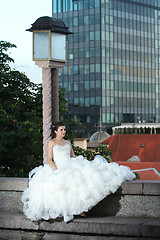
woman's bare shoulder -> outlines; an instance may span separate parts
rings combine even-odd
[[[64,140],[66,144],[72,145],[71,144],[69,140]]]
[[[48,146],[52,147],[57,143],[53,140],[55,139],[50,139],[48,142]]]

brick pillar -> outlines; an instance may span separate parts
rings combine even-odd
[[[59,120],[59,93],[58,74],[58,70],[59,68],[64,66],[65,63],[56,62],[48,61],[36,61],[35,63],[37,66],[42,68],[42,94],[43,100],[42,98],[43,106],[43,164],[47,164],[47,146],[48,142],[51,138],[51,130],[53,123]]]

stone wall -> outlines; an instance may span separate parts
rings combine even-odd
[[[95,216],[118,216],[133,217],[133,216],[151,217],[155,218],[160,217],[160,181],[133,181],[131,182],[125,182],[119,189],[115,194],[112,194],[99,203],[99,204],[89,211],[88,215]],[[21,195],[25,188],[27,188],[28,183],[28,179],[24,178],[0,178],[0,211],[22,212],[22,208]]]

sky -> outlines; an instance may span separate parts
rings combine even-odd
[[[52,16],[52,0],[0,0],[0,40],[6,41],[14,44],[18,47],[9,51],[10,55],[14,60],[14,64],[10,66],[21,72],[25,73],[30,80],[35,83],[42,83],[42,69],[37,67],[32,59],[32,33],[25,30],[30,28],[33,23],[40,17],[45,16]]]

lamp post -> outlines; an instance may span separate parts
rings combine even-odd
[[[43,104],[43,164],[47,163],[47,143],[51,136],[51,128],[53,123],[59,120],[59,94],[58,73],[58,69],[64,66],[67,60],[67,56],[66,52],[67,46],[67,35],[71,33],[66,26],[62,20],[53,18],[46,16],[38,18],[33,24],[31,28],[26,30],[33,33],[33,60],[38,67],[42,68],[42,90],[43,100],[42,98]]]

